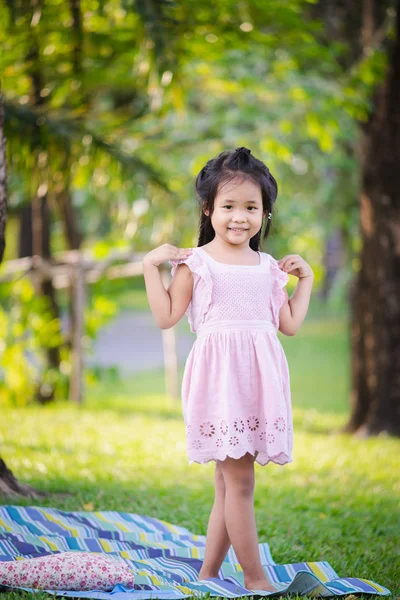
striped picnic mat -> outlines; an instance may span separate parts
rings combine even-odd
[[[154,598],[171,599],[206,595],[233,598],[255,594],[243,587],[244,583],[243,574],[232,545],[219,572],[219,578],[198,582],[198,576],[205,550],[205,535],[194,535],[186,528],[140,514],[110,511],[92,512],[69,512],[50,508],[7,505],[0,507],[0,561],[7,561],[46,555],[59,552],[81,551],[100,552],[124,560],[135,573],[135,585],[133,589],[118,585],[110,592],[94,591],[86,592],[57,591],[45,590],[56,595],[109,600],[148,599]],[[259,543],[261,561],[269,579],[276,588],[276,592],[257,592],[257,596],[292,593],[311,596],[336,596],[359,592],[380,595],[391,595],[390,590],[368,579],[351,577],[339,577],[327,561],[275,564],[268,543]]]

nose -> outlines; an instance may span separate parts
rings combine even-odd
[[[235,222],[246,222],[247,219],[242,214],[240,210],[236,210],[234,213],[232,220]]]

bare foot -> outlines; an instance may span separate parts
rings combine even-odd
[[[246,588],[252,591],[255,590],[259,590],[270,591],[275,592],[276,590],[266,579],[254,580],[250,581],[245,579],[245,583],[244,584],[245,588]]]

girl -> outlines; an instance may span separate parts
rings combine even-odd
[[[163,329],[173,327],[186,312],[191,329],[197,336],[186,362],[182,385],[182,402],[189,463],[215,461],[215,496],[207,530],[205,556],[198,580],[217,577],[231,543],[243,570],[245,587],[252,591],[259,590],[276,591],[269,581],[260,560],[254,509],[254,461],[264,466],[271,461],[281,465],[292,462],[293,429],[288,364],[276,331],[292,336],[297,332],[307,314],[314,276],[311,267],[298,254],[289,254],[278,260],[259,250],[262,229],[266,221],[264,237],[268,236],[277,190],[277,183],[266,165],[251,154],[251,150],[242,147],[232,151],[225,151],[207,162],[196,178],[196,189],[201,209],[198,246],[187,250],[164,244],[145,255],[143,265],[148,301],[157,324]],[[172,266],[172,280],[167,291],[163,285],[157,266],[168,260]],[[299,281],[290,299],[285,289],[289,274],[296,276]]]

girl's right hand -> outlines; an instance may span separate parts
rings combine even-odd
[[[185,258],[191,254],[192,250],[190,249],[179,248],[170,244],[165,243],[146,254],[143,259],[143,264],[146,265],[150,264],[158,267],[162,263],[166,261],[173,260],[179,260]]]

